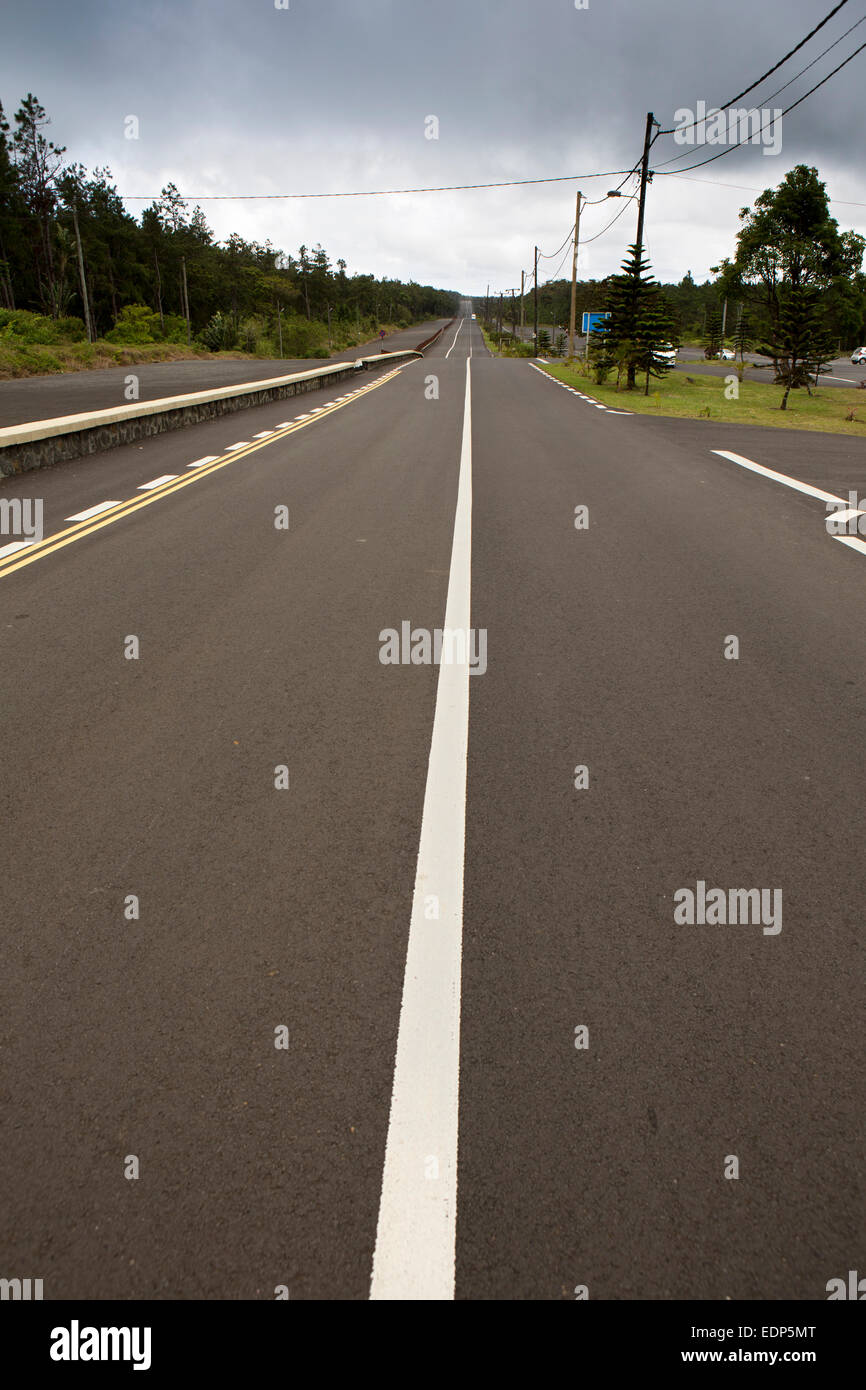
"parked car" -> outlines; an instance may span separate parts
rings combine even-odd
[[[859,365],[866,365],[866,346],[862,346],[856,349],[851,358],[852,364]]]
[[[736,355],[734,351],[723,346],[718,355],[721,360],[735,360]]]
[[[670,344],[664,344],[655,349],[655,355],[672,363],[677,362],[677,349]]]

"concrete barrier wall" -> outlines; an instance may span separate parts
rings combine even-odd
[[[0,476],[10,476],[58,462],[112,449],[122,444],[325,387],[360,373],[349,363],[339,363],[296,374],[75,415],[28,423],[0,429]],[[421,357],[421,350],[413,349],[363,358],[365,369],[390,365],[400,360]],[[423,346],[438,338],[444,328]]]

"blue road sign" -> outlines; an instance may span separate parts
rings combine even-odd
[[[610,316],[609,312],[591,311],[593,312],[584,312],[582,318],[582,334],[585,335],[596,330],[606,318]]]

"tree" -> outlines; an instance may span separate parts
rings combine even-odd
[[[722,319],[721,312],[716,304],[706,310],[703,336],[705,357],[709,359],[716,358],[723,344],[722,339]]]
[[[655,351],[673,336],[672,317],[657,281],[649,272],[650,264],[637,245],[632,245],[618,275],[611,277],[608,283],[605,308],[609,316],[591,336],[597,351],[595,355],[597,369],[603,374],[615,366],[617,370],[617,390],[621,387],[622,376],[626,375],[626,390],[635,389],[637,371],[655,373],[661,361]],[[658,335],[655,341],[651,341],[654,334]]]
[[[845,303],[861,269],[866,240],[853,232],[840,233],[836,220],[830,216],[826,188],[815,168],[800,164],[790,171],[776,190],[766,190],[756,199],[754,209],[742,208],[735,260],[722,262],[720,292],[726,294],[752,290],[762,318],[761,332],[772,343],[780,343],[782,306],[788,291],[802,288],[831,293],[834,302]],[[782,358],[774,358],[778,379],[789,372],[791,364]]]
[[[41,133],[50,123],[45,110],[34,96],[29,92],[15,115],[16,128],[12,140],[13,157],[17,168],[18,183],[26,209],[37,226],[34,241],[36,273],[41,304],[56,319],[60,314],[60,301],[64,293],[55,272],[55,251],[54,222],[56,207],[55,181],[63,165],[64,147],[56,146]]]
[[[832,357],[832,344],[820,300],[820,293],[814,285],[789,286],[781,297],[778,327],[773,341],[762,351],[780,362],[777,380],[786,387],[779,409],[786,410],[790,390],[805,387],[811,396],[810,378],[825,369],[828,359]]]
[[[675,365],[668,357],[661,355],[661,349],[672,342],[676,335],[673,326],[670,310],[662,294],[660,292],[643,296],[640,302],[635,334],[635,339],[638,352],[637,366],[645,375],[644,395],[648,395],[650,378],[660,379]]]

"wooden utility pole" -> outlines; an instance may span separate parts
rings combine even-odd
[[[74,229],[76,238],[78,263],[85,324],[88,342],[94,342],[94,333],[89,303],[82,246],[77,214],[77,206],[73,201],[72,208]]]
[[[642,160],[637,235],[637,243],[640,253],[643,247],[646,193],[648,178],[648,167],[650,147],[652,143],[652,130],[655,123],[653,112],[647,113],[645,133],[645,142]]]
[[[538,262],[539,248],[535,245],[534,252],[534,348],[536,357],[538,353]]]
[[[646,120],[644,149],[642,158],[637,235],[637,258],[633,283],[633,306],[636,307],[640,277],[640,268],[643,246],[646,194],[649,170],[649,155],[652,142],[652,131],[655,123],[653,112],[648,112]],[[629,389],[634,389],[636,377],[636,366],[632,361],[627,370],[627,385]]]
[[[525,305],[524,298],[525,290],[524,286],[525,282],[525,273],[522,269],[521,274],[521,288],[520,311],[520,318],[521,340],[522,342],[522,332],[525,326]]]
[[[569,359],[574,359],[574,343],[576,328],[576,293],[579,233],[582,193],[578,191],[577,196],[572,275],[569,332]]]

